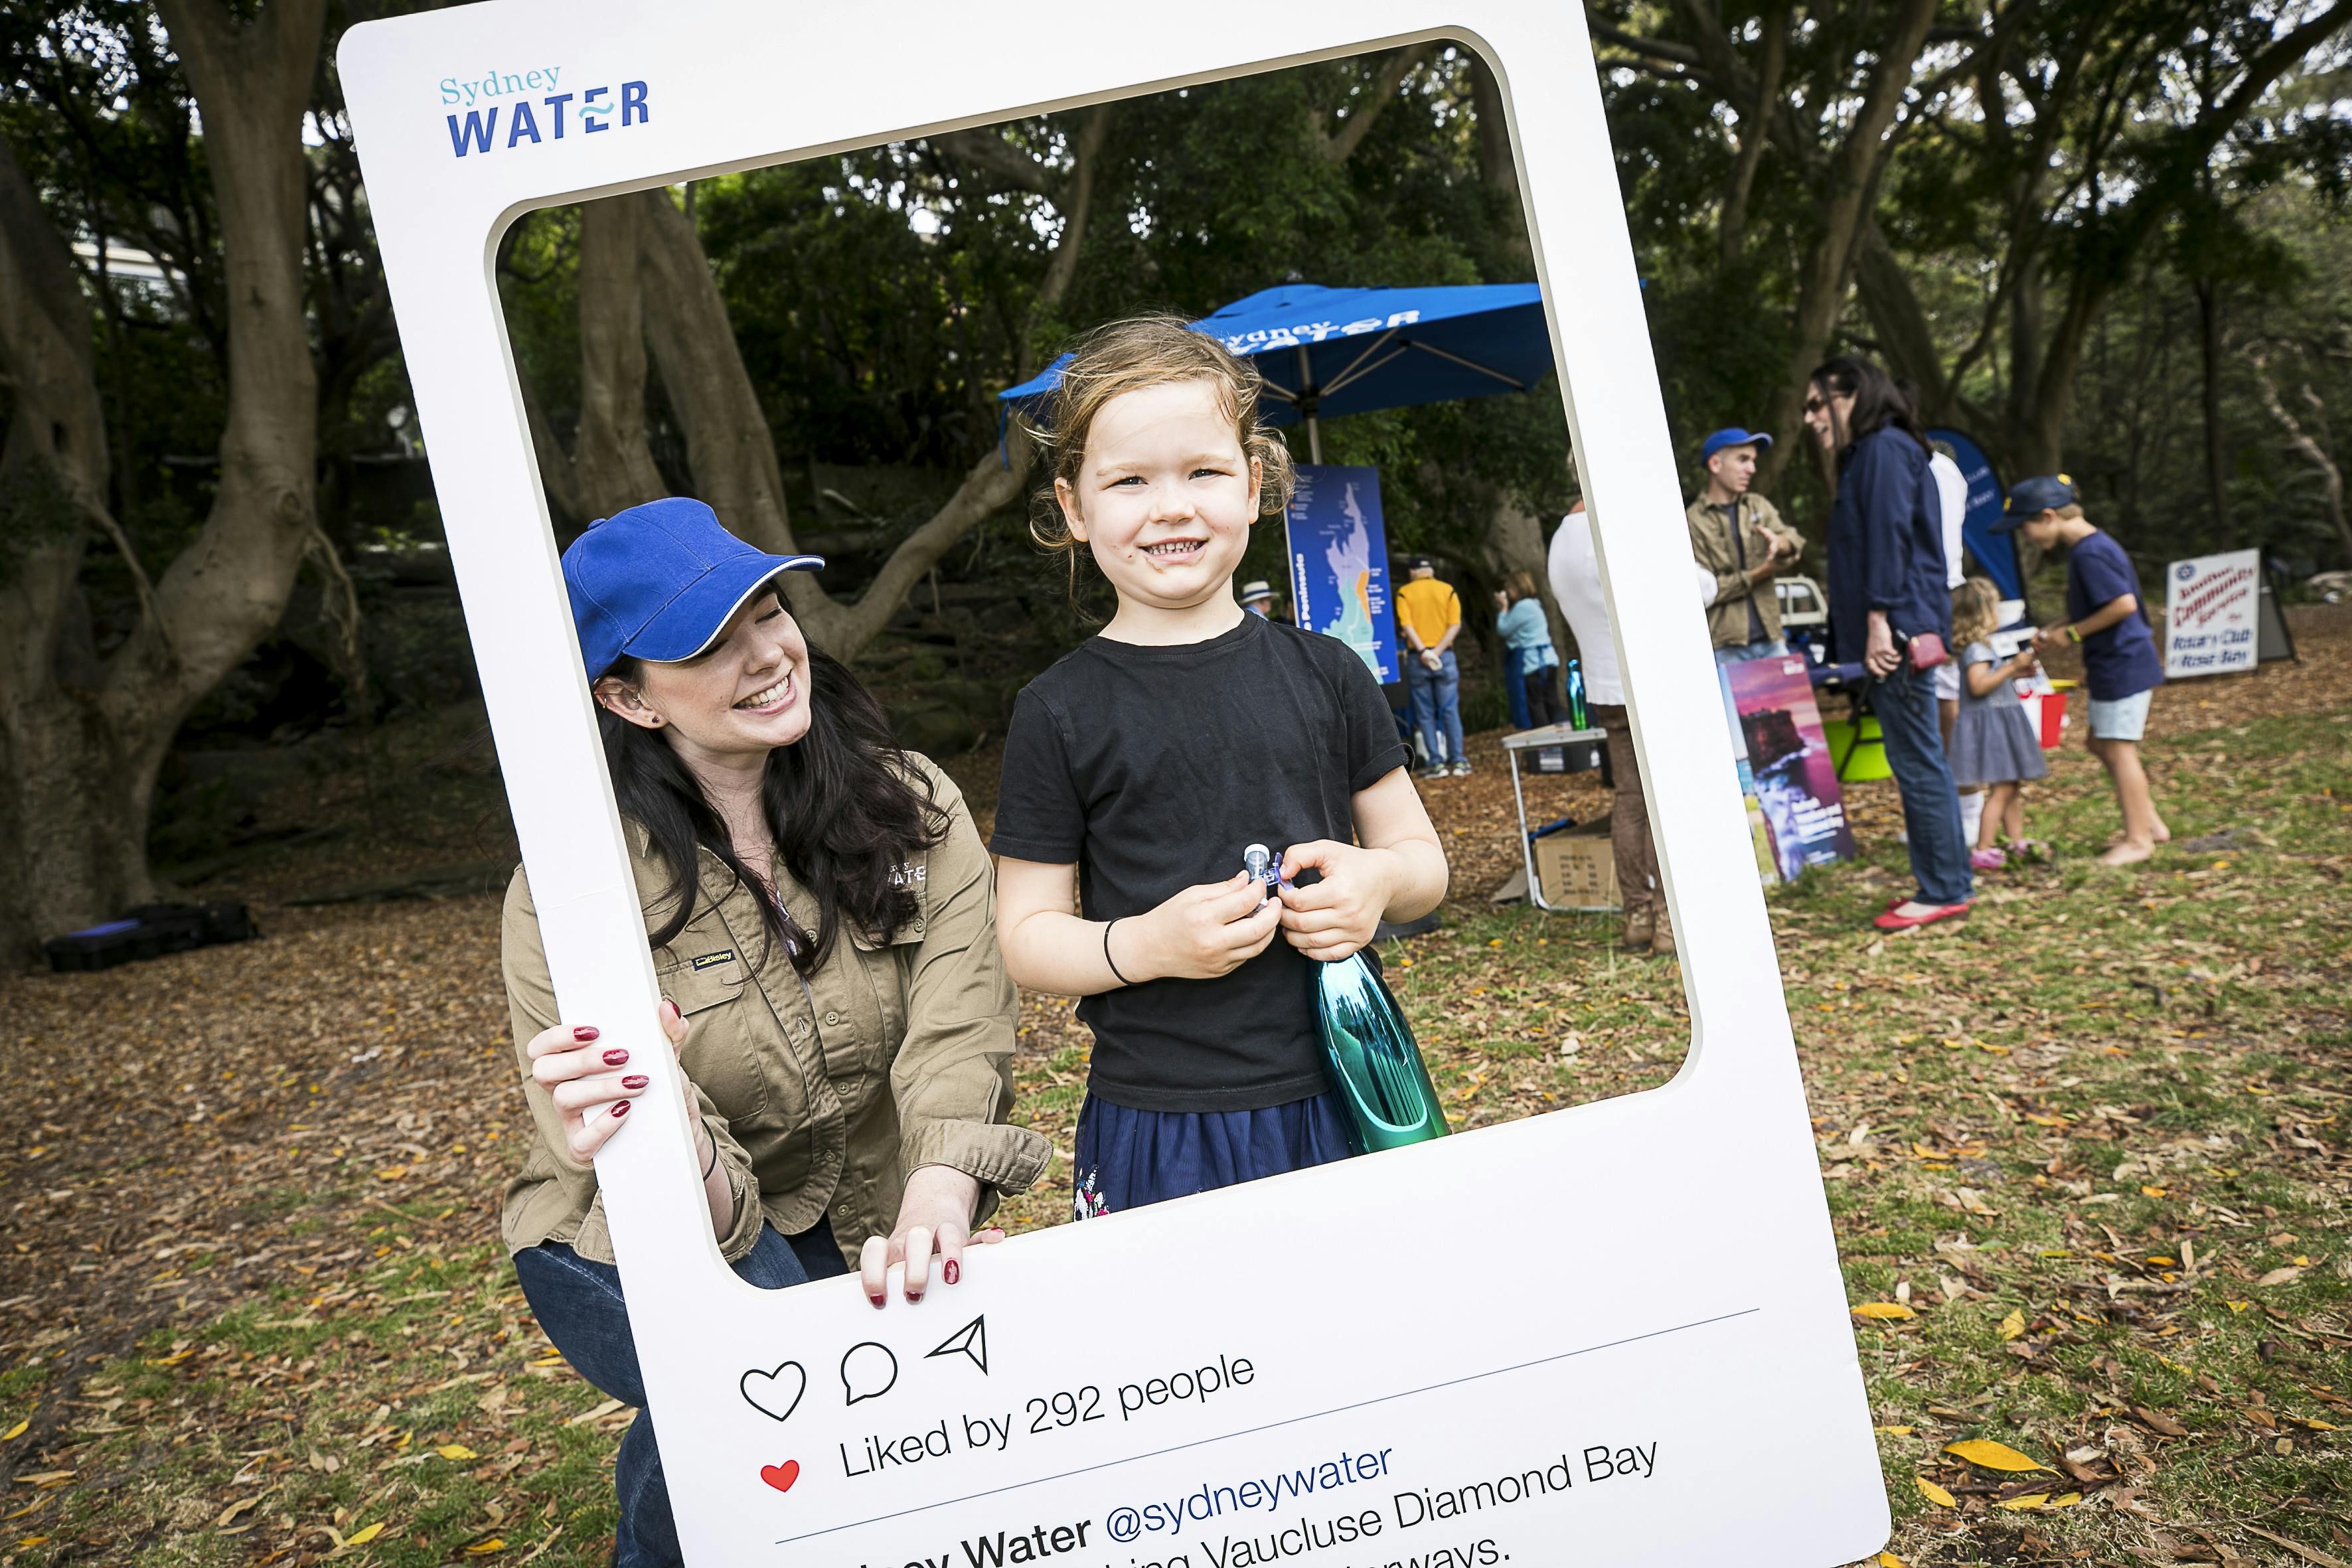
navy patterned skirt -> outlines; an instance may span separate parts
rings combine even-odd
[[[1328,1093],[1268,1109],[1217,1113],[1158,1112],[1124,1108],[1087,1094],[1079,1118],[1075,1152],[1075,1217],[1082,1220],[1334,1161],[1350,1155],[1344,1114],[1336,1095]]]

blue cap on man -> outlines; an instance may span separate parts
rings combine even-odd
[[[1997,533],[2012,532],[2044,511],[2079,503],[2078,491],[2070,476],[2063,474],[2033,477],[2021,480],[2008,491],[2002,516],[1990,525],[1990,531]]]
[[[1706,437],[1702,449],[1702,460],[1711,459],[1717,452],[1728,447],[1752,444],[1760,450],[1769,448],[1773,443],[1773,437],[1767,433],[1752,432],[1738,426],[1717,429]]]
[[[821,569],[824,559],[810,554],[782,556],[760,551],[730,533],[706,504],[688,498],[668,498],[629,508],[595,522],[565,551],[561,561],[587,676],[592,682],[625,656],[658,663],[680,662],[708,650],[742,605],[785,571]]]

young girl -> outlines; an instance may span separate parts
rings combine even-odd
[[[1498,609],[1497,632],[1507,649],[1506,660],[1510,678],[1523,684],[1531,729],[1566,722],[1569,711],[1559,684],[1559,658],[1550,640],[1549,624],[1531,573],[1521,570],[1513,572],[1495,595]]]
[[[1975,869],[1996,869],[2005,864],[2009,853],[2037,852],[2043,847],[2023,837],[2022,783],[2045,776],[2047,770],[2034,726],[2011,683],[2032,669],[2036,659],[2030,643],[2006,661],[1998,660],[1988,640],[1997,626],[1999,594],[1995,584],[1983,577],[1969,577],[1952,595],[1954,643],[1962,648],[1959,705],[1948,747],[1955,781],[1961,786],[1982,785],[1988,791],[1970,863]],[[2011,843],[2007,852],[1995,845],[1996,828],[2005,828]]]
[[[1171,317],[1117,322],[1082,343],[1066,369],[1043,432],[1055,489],[1032,532],[1072,563],[1083,548],[1115,589],[1118,609],[1106,627],[1023,690],[1010,724],[992,848],[998,857],[999,937],[1008,972],[1022,987],[1076,996],[1096,1039],[1075,1149],[1076,1214],[1081,1219],[1318,1163],[1346,1154],[1345,1121],[1320,1064],[1312,1005],[1312,962],[1340,959],[1369,943],[1380,921],[1417,918],[1443,899],[1447,868],[1376,679],[1347,644],[1244,613],[1231,585],[1256,517],[1281,513],[1293,483],[1287,450],[1256,423],[1261,381],[1254,368]],[[1299,883],[1269,900],[1239,867],[1251,841],[1286,847],[1280,869]]]

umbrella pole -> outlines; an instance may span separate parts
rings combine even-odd
[[[1317,415],[1318,389],[1313,384],[1310,356],[1307,346],[1297,345],[1297,352],[1300,385],[1297,401],[1306,417],[1310,463],[1320,465],[1322,461],[1319,435],[1319,419]]]

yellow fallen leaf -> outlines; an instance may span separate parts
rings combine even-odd
[[[2005,1342],[2015,1340],[2025,1332],[2025,1321],[2021,1310],[2012,1310],[2004,1317],[1999,1327],[2000,1337]]]
[[[1907,1568],[1901,1559],[1890,1552],[1880,1552],[1874,1560],[1878,1568]]]
[[[2083,1500],[2083,1494],[2079,1492],[2067,1492],[2053,1497],[2048,1506],[2053,1509],[2070,1507],[2079,1503]]]
[[[12,1441],[20,1436],[29,1428],[29,1419],[18,1421],[4,1434],[0,1434],[0,1442]]]
[[[2244,1300],[2225,1300],[2225,1305],[2234,1312],[2242,1312],[2249,1309],[2252,1303]]]
[[[479,1457],[475,1451],[461,1444],[453,1443],[438,1446],[435,1450],[441,1458],[453,1461],[472,1460]]]
[[[1900,1303],[1886,1301],[1875,1301],[1859,1304],[1851,1309],[1853,1314],[1869,1319],[1885,1321],[1907,1320],[1916,1316],[1913,1310]]]
[[[1938,1485],[1922,1477],[1915,1477],[1916,1485],[1922,1495],[1934,1505],[1948,1509],[1957,1509],[1957,1500],[1951,1493]]]
[[[2175,1268],[2179,1266],[2179,1259],[2168,1256],[2150,1255],[2142,1260],[2149,1266],[2163,1268]]]
[[[384,1523],[380,1521],[365,1527],[347,1538],[343,1543],[347,1546],[354,1546],[362,1545],[375,1539],[384,1529]]]
[[[2042,1509],[2050,1505],[2050,1493],[2032,1493],[1999,1502],[1995,1506],[2000,1509],[2012,1510]]]
[[[1897,1436],[1906,1436],[1912,1435],[1916,1428],[1907,1425],[1884,1426],[1875,1428],[1879,1433]]]
[[[1983,1468],[2007,1472],[2019,1472],[2048,1469],[2044,1466],[2004,1444],[1990,1439],[1978,1438],[1960,1441],[1946,1446],[1945,1452]]]
[[[2152,1198],[2162,1198],[2168,1195],[2168,1188],[2157,1185],[2142,1185],[2139,1189],[2144,1195]]]
[[[480,1555],[491,1553],[504,1550],[506,1545],[502,1538],[493,1537],[466,1548],[467,1554]]]

